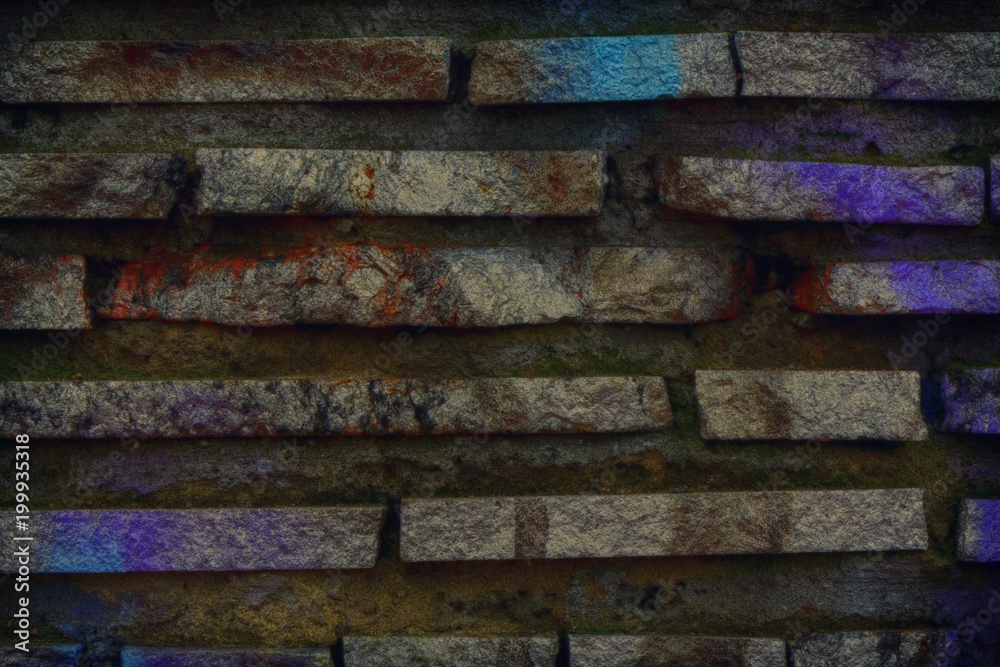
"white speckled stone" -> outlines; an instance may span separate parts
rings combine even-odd
[[[570,667],[786,667],[785,641],[779,638],[771,639],[694,636],[593,635],[570,635]]]
[[[0,329],[75,329],[90,328],[90,310],[86,303],[84,289],[86,268],[84,257],[78,255],[19,258],[0,255]]]
[[[557,637],[465,637],[443,636],[421,637],[355,637],[349,636],[344,638],[344,667],[404,667],[553,667],[559,647]]]
[[[956,663],[953,656],[958,655],[958,639],[953,631],[936,631],[884,632],[854,632],[827,634],[809,634],[799,637],[792,646],[792,667],[948,667]]]

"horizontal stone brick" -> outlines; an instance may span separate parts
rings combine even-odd
[[[545,151],[372,151],[237,148],[229,149],[199,149],[195,156],[203,174],[196,201],[200,213],[213,215],[408,216],[594,216],[600,213],[605,185],[605,153],[598,151],[549,152]]]
[[[549,667],[555,666],[558,649],[557,637],[499,637],[493,638],[451,637],[354,637],[344,637],[344,667],[400,667],[404,665],[432,665],[436,667]]]
[[[121,153],[117,154],[22,154],[0,154],[0,219],[26,218],[95,219],[106,218],[165,219],[176,202],[183,172],[183,157],[164,154]]]
[[[858,491],[757,492],[450,499],[409,499],[402,502],[400,559],[407,562],[665,556],[915,550],[928,547],[921,489],[883,489]]]
[[[966,433],[1000,435],[1000,369],[973,369],[948,371],[939,375],[936,379],[935,384],[937,393],[935,403],[941,412],[936,421],[935,425],[939,430]]]
[[[83,510],[33,511],[31,517],[32,573],[110,573],[168,571],[226,571],[372,568],[375,564],[384,512],[383,507],[322,507],[266,509],[132,510]],[[6,573],[15,568],[11,549],[0,558]],[[1,513],[9,535],[15,534],[13,512]]]
[[[890,36],[870,34],[743,32],[737,34],[736,42],[743,73],[742,95],[746,96],[881,99],[908,100],[1000,100],[1000,33],[895,34]]]
[[[0,664],[21,667],[77,667],[80,663],[78,659],[82,653],[82,647],[78,645],[35,644],[35,639],[31,639],[28,645],[29,651],[25,652],[11,646],[11,642],[5,642],[4,646],[0,647]]]
[[[733,97],[736,90],[736,74],[726,34],[688,34],[684,35],[649,35],[625,37],[598,37],[488,41],[477,44],[472,70],[469,94],[472,104],[562,103],[669,99],[699,97]]]
[[[272,326],[299,323],[333,323],[367,327],[408,326],[491,327],[561,321],[679,323],[703,322],[736,316],[744,303],[752,273],[748,262],[736,252],[659,248],[536,249],[511,247],[447,248],[382,248],[374,246],[336,246],[262,258],[218,258],[201,254],[126,264],[110,304],[99,311],[102,316],[119,319],[159,319],[179,321],[206,321],[234,325]]]
[[[696,374],[696,391],[703,438],[715,440],[838,440],[922,440],[928,435],[921,410],[919,373],[902,371],[826,371],[698,370]]]
[[[815,313],[846,315],[875,315],[953,313],[1000,314],[1000,260],[938,260],[934,261],[896,261],[836,263],[811,269],[800,274],[792,288],[794,306]]]
[[[443,380],[263,380],[72,381],[0,382],[0,436],[13,438],[15,433],[29,433],[34,438],[141,438],[367,435],[440,435],[483,432],[510,434],[649,431],[668,427],[672,420],[665,384],[660,377],[583,377],[579,378],[486,378]]]
[[[569,639],[571,667],[690,667],[694,665],[701,667],[786,667],[786,652],[784,639],[775,639],[681,636],[571,635]]]
[[[1000,562],[1000,500],[965,499],[960,504],[958,527],[958,559],[965,561],[990,562]]]
[[[451,50],[445,38],[395,37],[312,40],[261,43],[229,42],[38,41],[0,49],[0,99],[5,103],[97,103],[294,102],[444,100],[447,96]]]
[[[798,637],[791,649],[792,667],[879,667],[883,666],[904,667],[946,667],[957,664],[955,657],[959,652],[958,636],[951,630],[928,631],[851,632],[828,634],[806,634]]]
[[[980,167],[947,166],[931,167],[900,167],[804,162],[782,162],[715,158],[683,157],[664,160],[661,184],[661,201],[669,207],[720,217],[741,220],[880,223],[942,225],[976,225],[982,220],[986,198],[985,173]]]
[[[333,666],[330,648],[296,649],[224,649],[126,646],[121,651],[121,667],[329,667]]]
[[[19,258],[0,255],[0,329],[78,329],[90,327],[90,312],[84,296],[85,259],[78,255]]]

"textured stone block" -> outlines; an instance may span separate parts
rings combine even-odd
[[[175,203],[182,178],[184,162],[182,157],[164,154],[121,153],[117,154],[28,154],[0,154],[0,218],[74,218],[91,219],[108,218],[165,219]]]
[[[953,631],[935,631],[869,632],[855,632],[828,634],[808,634],[800,636],[791,648],[792,667],[947,667],[956,663],[953,656],[958,654],[958,638]]]
[[[991,206],[991,210],[994,218],[1000,218],[1000,155],[991,157],[990,168]]]
[[[79,255],[18,258],[0,255],[0,329],[77,329],[90,327],[90,312],[84,296],[85,259]]]
[[[452,434],[484,432],[510,434],[651,431],[670,426],[672,420],[665,384],[660,377],[585,377],[577,378],[491,378],[440,380],[362,380],[96,381],[0,382],[0,435],[12,438],[15,433],[29,433],[34,438],[136,438]]]
[[[558,103],[648,100],[699,97],[733,97],[736,89],[736,75],[726,34],[689,34],[490,41],[477,44],[469,91],[470,101],[476,104]]]
[[[941,411],[940,417],[935,425],[939,430],[955,432],[1000,435],[1000,369],[969,369],[948,371],[937,377],[937,404]]]
[[[558,643],[557,637],[508,637],[488,638],[454,637],[353,637],[344,637],[344,667],[400,667],[406,665],[425,665],[439,667],[550,667],[555,665]]]
[[[781,639],[734,638],[726,637],[676,636],[577,635],[570,635],[570,667],[786,667],[785,641]]]
[[[39,41],[0,49],[0,100],[6,103],[100,103],[370,101],[443,100],[447,97],[451,50],[447,39],[395,37],[312,40],[261,43],[243,42],[168,42]]]
[[[1000,500],[965,499],[961,502],[958,526],[958,559],[965,561],[990,562],[1000,562]]]
[[[834,439],[920,440],[928,436],[921,409],[919,373],[902,371],[759,371],[701,370],[696,372],[696,391],[703,438],[715,440],[786,440]]]
[[[1000,33],[982,33],[894,34],[890,36],[867,34],[738,32],[737,47],[744,75],[743,96],[883,99],[906,100],[998,100],[1000,94]]]
[[[111,303],[100,311],[101,316],[122,319],[160,319],[180,321],[207,321],[235,325],[267,326],[300,323],[334,323],[369,327],[402,326],[489,327],[561,321],[683,323],[708,321],[736,316],[743,305],[753,272],[747,261],[734,252],[657,248],[536,249],[511,247],[489,248],[382,248],[374,246],[336,246],[265,258],[218,258],[200,255],[126,264]]]
[[[921,489],[890,489],[884,490],[840,491],[756,492],[456,499],[404,499],[401,516],[401,559],[406,562],[527,559],[586,558],[908,550],[920,550],[928,547]]]
[[[797,278],[793,287],[793,303],[796,307],[816,313],[846,315],[865,315],[963,313],[1000,314],[1000,260],[938,260],[934,261],[911,261],[850,262],[830,264],[805,271]]]
[[[900,167],[804,162],[782,162],[713,158],[683,157],[664,160],[661,184],[661,202],[673,208],[740,220],[838,222],[946,225],[976,225],[982,220],[986,196],[985,173],[980,167],[945,166],[933,167]]]
[[[268,509],[140,510],[84,510],[32,511],[31,520],[32,573],[106,573],[172,571],[226,571],[372,568],[375,564],[384,512],[383,507],[313,507]],[[12,549],[0,557],[6,573],[14,570]],[[13,511],[1,513],[8,534],[14,533]]]
[[[81,653],[82,647],[78,645],[39,645],[32,639],[29,644],[29,652],[20,651],[7,643],[0,648],[0,664],[21,667],[77,667],[80,663],[78,659]]]
[[[320,667],[333,667],[330,648],[297,649],[223,649],[125,646],[121,652],[121,667]]]

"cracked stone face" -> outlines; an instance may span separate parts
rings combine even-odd
[[[90,328],[90,310],[86,302],[84,292],[85,270],[85,258],[79,255],[20,258],[0,255],[0,329],[61,329],[70,330]]]
[[[953,656],[958,654],[958,639],[954,631],[913,631],[909,632],[858,632],[827,634],[806,634],[797,638],[791,649],[793,667],[881,667],[889,665],[896,667],[945,667],[956,664]]]
[[[781,638],[770,639],[690,636],[608,635],[570,635],[571,666],[579,667],[786,667],[785,642]]]
[[[349,636],[344,638],[344,667],[396,667],[404,665],[425,665],[437,667],[467,667],[471,665],[487,667],[549,667],[555,663],[558,650],[558,641],[556,637],[500,637],[484,638],[462,637],[355,637]]]

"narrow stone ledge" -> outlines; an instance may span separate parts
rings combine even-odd
[[[570,635],[570,667],[689,667],[693,665],[700,667],[786,667],[786,652],[784,639],[774,639],[680,636],[574,635]]]
[[[902,441],[927,439],[928,433],[921,410],[919,373],[904,371],[772,371],[698,370],[696,374],[696,392],[703,438],[713,440],[883,440]]]
[[[937,402],[942,412],[939,419],[935,425],[937,430],[978,434],[1000,435],[1000,369],[969,369],[948,371],[939,375],[936,382],[938,393]]]
[[[736,75],[726,34],[688,34],[620,37],[597,37],[490,41],[478,43],[472,69],[469,96],[472,104],[483,105],[530,103],[575,103],[736,96]]]
[[[400,667],[404,665],[431,665],[438,667],[551,667],[555,664],[558,647],[557,637],[507,637],[489,638],[455,637],[354,637],[344,637],[344,667]]]
[[[374,507],[319,507],[263,509],[149,510],[65,510],[32,512],[32,573],[104,573],[182,571],[241,571],[372,568],[375,564],[385,509]],[[1,513],[8,535],[15,535],[13,511]],[[0,558],[6,572],[14,572],[13,550]]]
[[[21,667],[76,667],[81,663],[78,659],[82,652],[82,646],[78,645],[36,644],[33,638],[28,645],[30,650],[26,653],[15,648],[8,643],[0,648],[0,664]]]
[[[596,151],[549,152],[545,151],[386,151],[235,148],[198,150],[195,157],[203,175],[196,201],[200,213],[208,215],[414,216],[596,216],[601,210],[606,180],[604,152]]]
[[[742,307],[753,275],[749,262],[736,251],[656,248],[569,248],[537,249],[512,247],[444,248],[382,248],[374,246],[336,246],[265,258],[212,258],[202,254],[125,265],[111,303],[100,311],[101,316],[117,319],[157,319],[177,321],[207,321],[232,325],[274,326],[301,323],[328,323],[369,327],[402,326],[490,327],[570,321],[601,323],[695,323],[735,317]]]
[[[742,95],[753,97],[794,97],[962,101],[1000,100],[1000,33],[982,33],[899,34],[888,36],[871,34],[737,32],[736,42],[744,77]]]
[[[126,646],[121,651],[121,667],[313,667],[333,667],[331,650],[327,648],[303,649],[224,649],[157,647],[140,647]]]
[[[261,380],[72,381],[0,382],[0,433],[4,438],[27,432],[34,438],[141,438],[309,436],[352,435],[445,435],[469,433],[513,434],[652,431],[671,426],[672,419],[665,383],[660,377],[583,377],[579,378],[491,378],[440,380]]]
[[[660,191],[662,203],[672,208],[737,220],[837,222],[943,225],[976,225],[982,220],[986,198],[985,172],[979,167],[946,166],[930,167],[899,167],[828,163],[784,162],[716,158],[683,157],[664,159]]]
[[[961,503],[959,514],[958,537],[958,559],[964,561],[987,562],[1000,562],[1000,500],[965,499]]]
[[[90,312],[84,295],[85,259],[79,255],[20,258],[0,255],[0,329],[79,329],[90,328]]]
[[[883,489],[856,491],[747,492],[650,495],[444,499],[404,499],[401,516],[401,558],[404,562],[626,557],[841,552],[926,549],[928,539],[921,489]]]
[[[33,154],[22,153],[0,155],[0,219],[51,218],[72,219],[128,218],[135,219],[165,219],[176,202],[183,173],[184,161],[182,157],[166,154],[125,153],[111,154]]]
[[[249,42],[180,42],[40,41],[0,49],[0,100],[6,103],[131,103],[407,101],[445,100],[449,89],[450,43],[444,38],[358,38],[257,43]]]
[[[878,665],[891,665],[895,667],[946,667],[957,664],[955,660],[959,647],[958,638],[954,631],[940,629],[939,631],[855,632],[828,634],[808,634],[798,637],[791,649],[792,667],[868,667]]]
[[[793,306],[815,313],[845,315],[935,314],[946,313],[1000,314],[1000,260],[939,260],[935,261],[912,261],[854,262],[836,263],[811,269],[800,274],[793,286]]]
[[[991,157],[990,169],[991,205],[992,214],[995,218],[1000,219],[1000,155]]]

